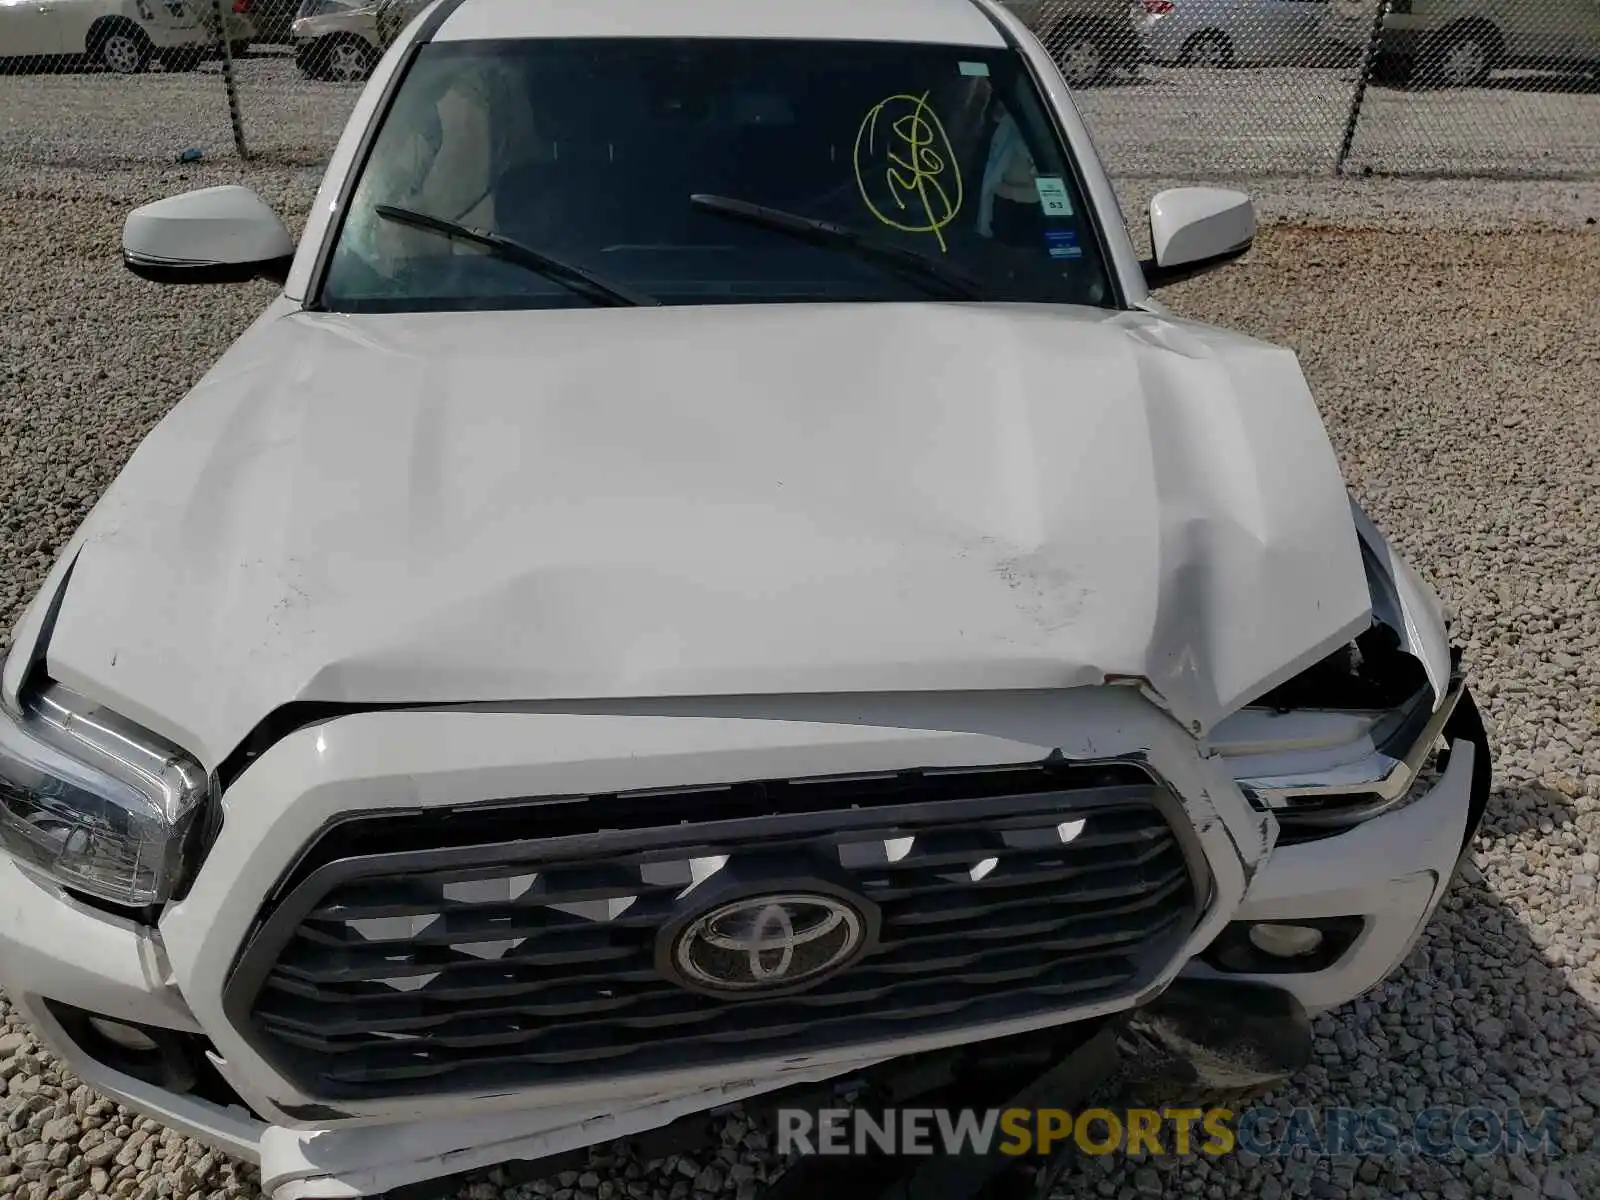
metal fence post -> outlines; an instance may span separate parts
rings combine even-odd
[[[1334,169],[1335,176],[1341,175],[1351,150],[1367,88],[1375,67],[1381,40],[1384,19],[1389,10],[1389,0],[1375,0],[1375,11],[1367,45],[1363,56]]]
[[[238,155],[243,160],[248,160],[250,156],[245,139],[239,103],[236,76],[226,20],[223,0],[212,0],[219,38],[225,87],[234,141]]]

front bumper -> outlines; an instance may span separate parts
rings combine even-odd
[[[262,1162],[264,1188],[277,1198],[362,1195],[512,1159],[534,1159],[658,1127],[681,1116],[949,1045],[1099,1017],[1147,1003],[1179,976],[1218,977],[1200,957],[1232,921],[1362,917],[1362,932],[1337,960],[1312,973],[1228,974],[1231,980],[1270,982],[1314,1011],[1347,1002],[1383,979],[1407,953],[1444,893],[1470,832],[1475,748],[1461,743],[1434,788],[1404,808],[1314,844],[1273,848],[1274,823],[1251,807],[1216,760],[1198,758],[1188,737],[1129,687],[1032,696],[746,700],[637,706],[631,712],[407,712],[360,714],[299,731],[278,743],[245,772],[225,795],[223,828],[189,894],[150,931],[71,901],[0,858],[0,883],[13,913],[0,928],[0,984],[76,1073],[96,1089],[214,1146]],[[1198,921],[1170,963],[1135,994],[932,1035],[921,1029],[821,1053],[794,1053],[538,1088],[330,1102],[297,1090],[240,1030],[223,1001],[230,976],[263,902],[316,833],[341,813],[387,809],[426,811],[503,796],[568,795],[743,779],[1035,761],[1057,748],[1070,760],[1137,755],[1182,795],[1210,891]],[[240,1103],[150,1085],[112,1068],[79,1045],[56,1015],[61,1005],[192,1036]]]

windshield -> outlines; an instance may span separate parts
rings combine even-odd
[[[1008,50],[912,44],[777,40],[677,40],[621,38],[435,43],[424,46],[398,90],[343,219],[321,292],[320,308],[352,312],[575,307],[612,303],[707,304],[822,301],[991,300],[1110,306],[1114,301],[1076,171],[1020,58]]]

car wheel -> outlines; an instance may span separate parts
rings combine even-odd
[[[1184,45],[1179,61],[1181,66],[1205,69],[1220,69],[1230,66],[1233,61],[1233,48],[1230,40],[1222,31],[1208,30],[1193,34]]]
[[[144,72],[153,55],[153,46],[142,30],[130,24],[118,24],[106,30],[97,40],[95,56],[107,69],[118,74],[130,75]]]
[[[323,77],[335,82],[351,83],[364,81],[370,74],[377,60],[377,54],[369,44],[353,38],[339,38],[323,45],[321,68]]]
[[[1498,47],[1494,38],[1487,30],[1472,26],[1447,31],[1430,51],[1426,64],[1420,73],[1424,83],[1451,88],[1477,87],[1485,83],[1493,67]]]
[[[1098,39],[1091,33],[1079,31],[1064,31],[1054,40],[1055,46],[1054,58],[1069,88],[1084,88],[1096,83],[1105,75],[1107,68],[1107,57]]]

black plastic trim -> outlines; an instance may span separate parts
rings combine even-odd
[[[276,1107],[286,1115],[297,1120],[314,1121],[331,1121],[348,1119],[353,1115],[325,1104],[317,1103],[290,1103],[275,1100]],[[436,1200],[440,1193],[435,1189],[429,1200]]]
[[[562,801],[584,803],[585,797],[532,797],[521,800],[496,800],[449,809],[388,811],[335,818],[314,835],[268,896],[256,923],[242,943],[223,990],[223,1012],[244,1041],[311,1100],[347,1104],[355,1097],[317,1092],[309,1080],[293,1076],[279,1046],[260,1030],[252,1011],[278,960],[306,918],[335,886],[369,875],[445,870],[544,859],[579,850],[585,859],[685,843],[685,826],[666,824],[644,828],[600,829],[567,835],[343,857],[314,867],[316,848],[339,826],[382,817],[387,827],[409,818],[440,822],[447,829],[450,814],[487,809],[524,810]],[[1148,805],[1163,818],[1185,863],[1191,893],[1182,922],[1161,934],[1162,961],[1144,961],[1129,990],[1145,986],[1201,919],[1212,901],[1212,880],[1199,838],[1179,798],[1143,764],[1129,759],[1066,763],[1058,758],[1058,764],[1086,771],[1133,768],[1148,782],[1096,789],[1077,799],[1071,787],[1032,793],[812,812],[689,824],[693,838],[731,845],[758,831],[764,836],[877,826],[900,819],[929,818],[946,821],[1023,816],[1044,806],[1090,812],[1096,807],[1114,807],[1135,800]],[[449,1094],[419,1079],[406,1091],[384,1091],[383,1098],[404,1094]],[[648,1066],[629,1072],[630,1077],[648,1077],[661,1071]],[[559,1079],[538,1086],[561,1087]]]
[[[1147,285],[1152,290],[1163,288],[1209,273],[1240,259],[1254,246],[1252,241],[1223,253],[1188,263],[1167,267],[1159,266],[1152,257],[1140,261],[1140,266]]]
[[[1266,975],[1285,974],[1309,974],[1332,967],[1353,945],[1366,925],[1365,918],[1358,916],[1231,922],[1201,955],[1202,961],[1219,971],[1232,974]],[[1288,958],[1271,955],[1258,949],[1249,939],[1249,931],[1252,926],[1275,924],[1301,926],[1318,929],[1325,938],[1316,950],[1306,955]]]
[[[124,251],[124,264],[129,271],[141,279],[163,285],[209,285],[246,283],[261,279],[281,285],[286,282],[293,262],[294,255],[247,263],[201,263],[195,264],[146,259]]]
[[[52,999],[44,999],[44,1007],[80,1052],[110,1070],[162,1089],[194,1097],[222,1108],[236,1106],[249,1107],[206,1057],[206,1052],[216,1049],[204,1035],[143,1024],[118,1015],[93,1012]],[[135,1029],[155,1043],[154,1051],[139,1052],[124,1047],[97,1032],[90,1023],[96,1017]]]
[[[71,561],[63,572],[58,586],[48,602],[33,643],[26,651],[26,662],[18,677],[18,703],[45,670],[48,651],[70,581],[76,568],[81,549],[75,552]],[[13,643],[10,653],[18,653],[18,647]]]
[[[312,701],[295,701],[273,710],[253,727],[219,765],[216,772],[219,792],[225,792],[254,761],[280,741],[303,729],[341,717],[370,712],[404,711],[425,711],[436,706],[415,703],[371,704]]]
[[[1172,1099],[1191,1101],[1203,1095],[1232,1094],[1283,1083],[1311,1063],[1315,1035],[1308,1013],[1294,994],[1267,982],[1228,979],[1178,978],[1159,998],[1129,1014],[1125,1027],[1132,1040],[1162,1050],[1151,1065],[1170,1067],[1175,1059],[1186,1068],[1173,1081],[1182,1091]],[[1133,1062],[1130,1074],[1137,1085],[1139,1063]]]
[[[1464,689],[1443,735],[1448,744],[1463,740],[1475,747],[1468,816],[1461,851],[1462,860],[1467,856],[1485,816],[1492,789],[1493,777],[1492,749],[1481,713],[1469,689]],[[1447,768],[1450,750],[1446,749],[1440,761],[1441,771]]]

